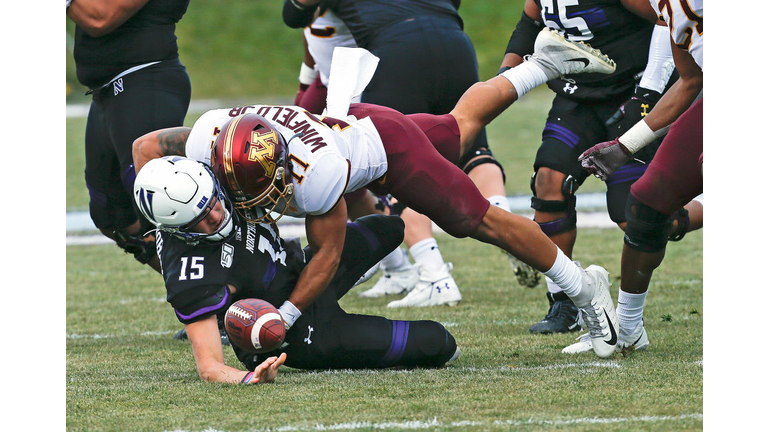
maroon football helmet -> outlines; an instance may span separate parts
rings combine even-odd
[[[215,141],[211,156],[211,162],[213,171],[227,192],[236,210],[247,220],[253,222],[275,222],[286,212],[293,197],[293,187],[287,165],[287,147],[281,134],[262,116],[250,112],[231,119],[223,126]],[[281,213],[276,219],[269,214],[274,211]],[[274,210],[282,203],[282,210]]]

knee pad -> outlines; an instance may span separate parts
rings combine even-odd
[[[649,253],[655,253],[663,250],[666,246],[672,221],[671,217],[657,211],[646,205],[630,194],[627,200],[626,215],[627,221],[625,231],[624,241],[627,246],[639,251]]]
[[[154,237],[145,237],[141,235],[130,235],[125,229],[113,230],[113,234],[116,244],[127,253],[132,254],[136,260],[143,264],[146,264],[157,255],[156,244]]]
[[[535,183],[537,172],[532,175],[530,185],[533,195],[531,199],[531,208],[537,211],[545,213],[554,213],[565,212],[566,216],[560,219],[544,223],[538,222],[543,232],[548,236],[563,232],[566,232],[576,228],[577,217],[575,208],[576,204],[576,200],[575,191],[578,187],[575,178],[569,175],[564,179],[561,187],[561,191],[565,198],[564,200],[545,200],[541,199],[536,196]]]
[[[506,181],[506,177],[503,166],[498,161],[490,150],[490,149],[484,147],[475,149],[467,153],[460,162],[460,167],[467,175],[475,168],[480,165],[488,163],[493,164],[499,167],[502,173],[504,184]]]

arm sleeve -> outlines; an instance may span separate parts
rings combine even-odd
[[[542,23],[531,18],[523,12],[520,20],[511,36],[505,53],[512,53],[520,55],[521,57],[533,53],[535,41],[539,32],[544,26]]]
[[[655,91],[662,94],[675,68],[674,62],[672,54],[668,28],[663,26],[656,25],[653,30],[649,52],[647,65],[643,73],[643,77],[639,83],[640,87]]]

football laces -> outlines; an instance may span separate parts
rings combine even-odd
[[[230,310],[231,313],[237,317],[245,321],[254,319],[250,312],[247,311],[237,306],[233,306]]]

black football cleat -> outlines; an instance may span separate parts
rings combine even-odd
[[[175,333],[173,337],[174,340],[179,340],[186,341],[188,340],[188,336],[186,332],[186,328],[182,328],[182,329]]]
[[[173,339],[175,340],[188,341],[188,336],[185,328],[183,328],[174,334]],[[224,327],[220,325],[219,327],[221,340],[222,345],[230,345],[230,342],[228,336]]]
[[[563,292],[553,293],[547,291],[547,296],[550,306],[547,315],[538,323],[529,328],[530,333],[542,334],[565,333],[579,331],[582,329],[579,310],[570,298]]]

